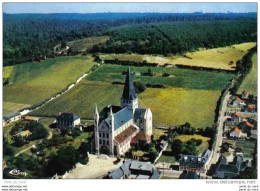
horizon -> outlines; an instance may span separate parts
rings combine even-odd
[[[198,12],[207,13],[250,13],[252,12],[257,13],[257,3],[157,3],[125,3],[120,3],[3,3],[3,13],[10,14],[62,14],[71,13],[78,14],[111,13],[166,13],[194,13]]]

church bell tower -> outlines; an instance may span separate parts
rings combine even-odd
[[[131,75],[130,66],[127,71],[124,87],[123,93],[121,99],[121,108],[125,108],[126,107],[131,111],[134,113],[135,109],[138,108],[138,100],[134,87]]]

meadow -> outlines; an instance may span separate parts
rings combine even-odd
[[[47,59],[46,61],[38,63],[27,63],[13,66],[13,68],[9,78],[9,84],[3,87],[3,102],[9,102],[9,104],[4,104],[4,113],[17,111],[12,103],[15,103],[20,104],[33,105],[41,102],[62,91],[66,89],[66,87],[73,83],[75,83],[78,78],[89,71],[93,67],[95,63],[93,62],[92,57],[86,56],[77,56],[73,57],[59,57]],[[5,72],[5,66],[4,68],[4,74]],[[11,109],[15,108],[15,110]]]
[[[216,90],[222,90],[233,76],[233,74],[203,71],[194,70],[186,69],[164,68],[152,67],[131,67],[131,72],[142,73],[146,73],[150,69],[156,76],[141,76],[133,75],[133,81],[140,81],[144,83],[157,84],[161,84],[169,86],[187,88],[193,89]],[[121,73],[127,70],[128,66],[114,65],[106,64],[99,67],[95,72],[90,74],[85,80],[94,81],[119,82],[124,82],[126,76]],[[172,75],[168,77],[161,77],[165,73]]]
[[[150,89],[150,88],[140,94],[139,95],[139,102],[142,107],[146,108],[150,108],[153,114],[153,118],[154,122],[167,124],[171,124],[180,125],[189,122],[193,127],[198,128],[205,128],[214,124],[214,113],[216,106],[217,101],[220,95],[220,91],[206,90],[199,90],[178,88],[156,89]]]
[[[239,88],[237,93],[240,94],[245,90],[250,94],[255,95],[257,95],[257,54],[255,54],[257,53],[253,54],[252,58],[253,66],[250,72],[249,72]]]
[[[143,62],[144,60],[150,63],[158,63],[159,65],[170,64],[176,64],[192,66],[196,66],[212,68],[230,70],[235,70],[236,62],[242,58],[248,51],[250,49],[257,45],[255,42],[251,42],[247,43],[243,43],[225,47],[210,49],[200,49],[199,51],[189,52],[182,55],[172,56],[166,57],[161,55],[155,56],[150,55],[130,54],[101,54],[100,57],[104,60],[112,60],[116,59],[124,61]],[[232,64],[230,63],[232,60]]]
[[[89,119],[93,119],[95,108],[96,103],[100,111],[102,109],[106,106],[112,104],[119,105],[120,103],[121,92],[123,91],[123,85],[113,85],[109,83],[99,82],[81,82],[71,90],[62,95],[58,98],[48,103],[40,109],[33,111],[30,115],[54,116],[57,116],[59,112],[70,112],[80,116],[82,118]]]

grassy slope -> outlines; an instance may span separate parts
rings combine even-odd
[[[257,95],[257,57],[256,53],[255,53],[252,58],[253,66],[250,72],[246,77],[240,87],[238,91],[238,94],[240,94],[245,90],[249,92],[250,94]]]
[[[43,62],[39,63],[30,63],[22,64],[14,66],[12,74],[10,78],[10,84],[4,87],[4,99],[3,97],[4,102],[9,102],[23,104],[28,104],[30,105],[38,103],[65,89],[68,85],[75,82],[82,75],[90,70],[94,63],[90,57],[76,56],[74,57],[60,57],[49,59]]]
[[[100,110],[106,106],[110,104],[114,104],[119,105],[120,103],[121,92],[123,91],[123,85],[112,85],[108,83],[96,82],[82,82],[68,92],[57,99],[48,103],[43,107],[31,113],[31,114],[36,115],[56,116],[60,112],[71,112],[78,115],[82,118],[87,118],[92,119],[94,114],[95,108],[95,104],[96,102]]]
[[[13,71],[14,66],[7,66],[3,68],[3,78],[9,78],[11,75]]]
[[[101,58],[110,60],[111,59],[128,60],[137,62],[141,62],[145,60],[150,63],[157,63],[161,65],[166,63],[171,64],[177,64],[197,66],[207,67],[218,68],[229,70],[234,70],[236,65],[236,61],[242,58],[247,52],[247,50],[255,46],[257,43],[244,43],[231,46],[220,48],[196,51],[197,52],[191,52],[184,54],[193,59],[191,59],[181,56],[165,57],[161,56],[141,55],[135,54],[128,55],[124,54],[117,54],[101,55]],[[230,60],[235,64],[229,65]]]
[[[144,92],[139,95],[139,103],[145,108],[150,107],[153,114],[153,120],[158,123],[175,124],[179,125],[188,122],[193,126],[197,128],[204,128],[213,124],[214,120],[214,111],[216,107],[216,103],[220,95],[220,91],[198,90],[187,89],[177,88],[171,88],[167,89],[148,89]]]
[[[142,81],[143,83],[162,84],[170,86],[197,89],[218,90],[222,90],[226,85],[228,81],[232,78],[233,74],[227,74],[214,72],[200,71],[185,69],[163,68],[153,68],[152,66],[151,71],[158,74],[169,73],[175,77],[166,77],[156,76],[152,77],[146,76],[134,76],[133,74],[133,79],[138,81]],[[105,64],[97,69],[94,73],[91,74],[85,79],[93,81],[102,81],[113,82],[117,81],[124,82],[125,78],[125,75],[122,75],[122,72],[127,70],[127,66],[113,65]],[[131,67],[131,72],[147,72],[149,67]]]

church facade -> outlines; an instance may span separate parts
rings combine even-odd
[[[131,75],[130,68],[128,68],[125,81],[123,93],[121,99],[121,106],[117,106],[109,105],[105,107],[99,114],[97,106],[96,107],[94,118],[95,144],[95,149],[97,154],[103,153],[112,156],[120,156],[125,154],[130,148],[132,143],[140,143],[138,142],[146,143],[150,141],[152,133],[152,113],[150,109],[146,109],[142,108],[138,103],[138,98],[135,91],[134,86]]]

